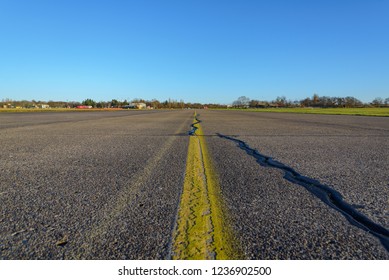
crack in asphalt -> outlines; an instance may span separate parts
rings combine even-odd
[[[209,194],[210,183],[207,179],[204,159],[203,146],[199,137],[191,137],[189,142],[187,163],[183,188],[181,192],[180,206],[177,213],[175,228],[173,234],[173,241],[170,247],[171,251],[170,256],[173,259],[216,259],[216,251],[214,238],[215,234],[215,228],[213,222],[213,215],[211,201]],[[187,132],[189,136],[197,136],[196,131],[200,129],[197,125],[201,122],[195,112],[194,120],[191,125],[191,130]]]
[[[201,116],[195,112],[194,119],[189,132],[188,130],[189,140],[188,154],[184,185],[181,194],[180,206],[177,214],[176,225],[173,233],[174,237],[174,243],[171,247],[171,258],[176,259],[241,259],[241,252],[237,244],[229,225],[225,223],[226,211],[222,209],[223,205],[220,188],[212,163],[210,159],[202,129],[200,125],[202,121],[197,117]]]
[[[201,123],[201,122],[197,117],[196,115],[195,118],[196,122],[192,123],[191,125],[191,129],[192,130],[188,131],[188,135],[192,136],[196,134],[196,129],[197,131],[198,127],[194,125]]]
[[[290,167],[284,164],[258,152],[243,141],[232,137],[217,133],[220,138],[226,139],[237,143],[239,148],[245,151],[249,155],[255,158],[260,165],[264,167],[272,167],[284,171],[284,178],[292,183],[303,187],[320,200],[327,205],[340,213],[353,225],[369,233],[378,238],[385,249],[389,252],[389,231],[384,227],[374,222],[364,215],[356,210],[354,205],[354,207],[343,200],[343,196],[337,191],[326,185],[314,179],[302,175]]]

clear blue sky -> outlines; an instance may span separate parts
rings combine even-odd
[[[389,1],[381,0],[352,1],[332,0],[315,1],[243,0],[225,1],[199,0],[108,0],[104,1],[64,0],[0,0],[0,98],[46,100],[81,101],[87,98],[102,100],[143,98],[165,100],[169,98],[194,102],[230,103],[243,95],[253,99],[272,100],[279,96],[286,96],[289,100],[302,99],[315,93],[328,96],[354,96],[366,102],[376,97],[389,97]]]

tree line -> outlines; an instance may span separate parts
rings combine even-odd
[[[156,99],[149,100],[141,99],[134,99],[130,101],[125,100],[121,101],[114,99],[106,102],[104,101],[97,102],[91,99],[87,99],[83,101],[82,100],[81,105],[91,106],[94,108],[120,108],[134,104],[144,103],[147,108],[160,109],[176,109],[193,108],[198,109],[202,108],[207,107],[213,108],[222,105],[214,104],[209,104],[195,103],[185,102],[182,100],[169,99],[162,102]]]
[[[183,100],[168,99],[162,102],[156,99],[148,100],[137,98],[130,101],[124,100],[113,99],[109,101],[98,101],[88,98],[81,102],[73,101],[49,101],[23,100],[17,101],[9,99],[2,99],[0,103],[0,107],[17,108],[35,108],[44,107],[41,105],[47,105],[52,108],[75,108],[81,105],[90,106],[94,108],[122,108],[131,104],[144,103],[148,108],[159,109],[178,109],[191,108],[195,109],[206,108],[226,108],[226,105],[221,104],[199,103],[184,102]],[[320,96],[316,93],[312,97],[308,97],[301,100],[296,100],[292,101],[283,96],[279,97],[271,101],[265,101],[257,99],[251,99],[245,96],[240,97],[227,107],[242,108],[263,108],[286,107],[288,108],[295,107],[342,108],[375,107],[389,107],[389,98],[385,98],[377,97],[368,103],[364,103],[354,97],[336,97]]]
[[[0,104],[0,108],[4,107],[13,108],[39,108],[43,105],[47,105],[52,108],[75,108],[82,105],[86,106],[90,106],[93,108],[121,108],[127,106],[131,104],[135,104],[144,103],[148,108],[159,109],[180,109],[189,108],[200,109],[206,107],[211,108],[215,108],[226,107],[225,105],[184,102],[183,100],[168,99],[164,101],[160,101],[156,99],[148,100],[137,98],[130,101],[124,100],[113,99],[109,101],[95,101],[94,99],[88,98],[81,102],[75,101],[56,101],[26,100],[14,100],[7,98],[1,100]]]
[[[318,94],[314,94],[311,98],[309,97],[305,98],[301,100],[295,100],[293,101],[289,100],[284,96],[278,97],[274,100],[270,101],[264,101],[253,99],[252,100],[246,96],[242,96],[233,102],[232,106],[236,108],[258,108],[285,107],[289,108],[296,107],[305,107],[328,108],[348,108],[371,107],[389,107],[389,98],[384,99],[379,97],[374,99],[368,103],[364,103],[356,98],[351,96],[345,97],[339,97],[319,96]]]

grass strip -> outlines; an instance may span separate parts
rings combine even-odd
[[[389,107],[385,107],[381,108],[272,108],[250,109],[222,109],[220,110],[236,111],[259,112],[268,112],[289,113],[313,114],[336,115],[347,115],[366,116],[370,116],[389,117]]]

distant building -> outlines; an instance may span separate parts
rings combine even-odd
[[[120,108],[127,109],[133,109],[137,108],[135,104],[131,103],[129,105],[125,105]]]
[[[138,109],[146,109],[146,107],[147,107],[145,103],[139,102],[141,103],[137,103],[136,106]]]
[[[51,107],[47,104],[40,104],[39,107],[43,109],[47,109]]]
[[[147,107],[145,103],[137,102],[132,102],[134,103],[130,103],[127,105],[122,106],[121,108],[126,109],[146,109]]]
[[[138,102],[140,103],[132,103],[136,105],[135,106],[139,109],[146,109],[146,107],[147,107],[145,103],[144,103]]]

